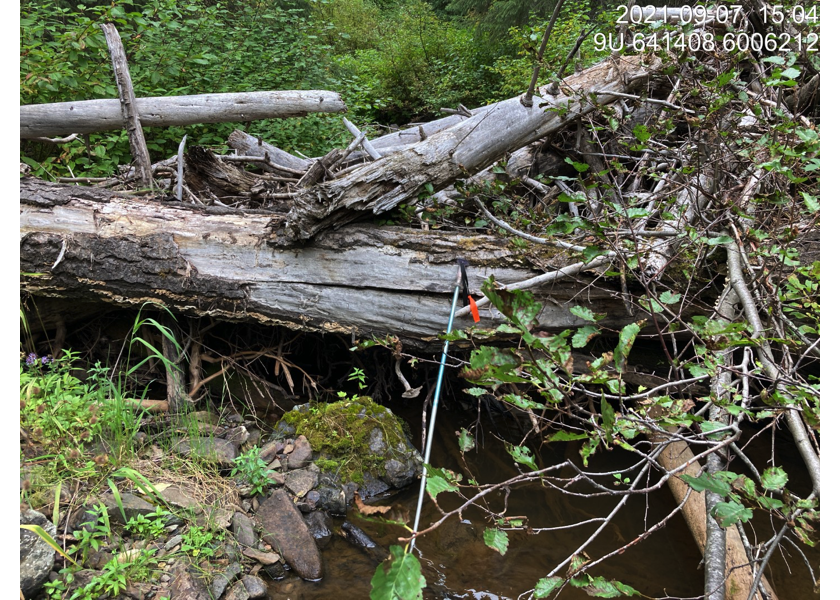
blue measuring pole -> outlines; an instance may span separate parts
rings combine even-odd
[[[448,338],[445,342],[441,359],[433,401],[428,436],[426,443],[423,471],[421,479],[420,491],[413,530],[416,534],[418,530],[426,483],[427,476],[426,465],[429,464],[439,398],[442,385],[449,343]],[[460,270],[454,290],[450,314],[446,330],[447,335],[450,333],[453,325],[461,282],[461,273]],[[413,552],[416,538],[413,538],[410,543],[409,552]]]

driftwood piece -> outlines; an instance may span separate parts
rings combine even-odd
[[[238,196],[249,191],[261,181],[254,175],[233,165],[227,164],[219,159],[214,153],[200,146],[193,146],[188,151],[186,157],[187,170],[185,176],[185,182],[188,188],[196,192],[209,192],[216,196],[225,195]]]
[[[268,155],[270,161],[277,165],[298,171],[304,171],[308,170],[313,161],[297,157],[242,131],[237,129],[230,134],[226,144],[232,149],[236,150],[239,154],[251,156],[263,156]],[[282,173],[284,172],[267,166],[266,170]]]
[[[303,116],[310,113],[334,113],[346,111],[346,107],[339,94],[330,91],[316,90],[303,91],[292,90],[288,91],[272,91],[137,98],[137,108],[142,126],[171,126],[203,123],[246,122],[264,119]],[[122,128],[122,119],[119,100],[102,99],[95,100],[20,106],[20,139],[67,135],[73,133],[89,133]]]
[[[611,92],[625,92],[642,83],[663,64],[655,57],[649,64],[644,62],[643,57],[631,56],[604,62],[568,78],[562,92],[555,96],[547,96],[543,88],[531,107],[524,107],[517,97],[501,102],[481,113],[390,156],[387,160],[379,160],[354,170],[345,176],[303,191],[295,198],[286,225],[286,234],[293,240],[306,240],[322,230],[351,222],[363,212],[384,213],[402,203],[414,201],[421,190],[430,184],[437,192],[458,180],[480,171],[504,155],[557,131],[603,104],[615,100]]]
[[[102,23],[101,27],[106,39],[106,43],[110,54],[118,92],[123,125],[128,135],[130,149],[133,158],[133,162],[139,173],[139,179],[144,187],[150,188],[153,184],[151,161],[142,129],[135,95],[125,52],[118,32],[112,23]]]
[[[502,283],[518,282],[538,274],[522,251],[500,238],[360,224],[325,233],[304,246],[278,243],[277,214],[227,209],[221,214],[209,208],[143,199],[100,189],[47,183],[25,178],[20,183],[20,271],[42,275],[23,275],[21,289],[36,296],[49,296],[84,301],[102,301],[121,307],[138,307],[147,300],[158,300],[180,314],[286,326],[294,330],[325,331],[366,336],[398,335],[408,347],[438,345],[437,335],[444,329],[457,269],[456,257],[470,258],[470,277],[476,289],[491,273]],[[570,312],[591,277],[583,274],[559,284],[535,290],[545,307],[539,318],[543,330],[554,331],[585,324]],[[627,316],[617,295],[602,284],[586,290],[586,303],[596,312],[608,314],[603,325],[618,328],[641,315]],[[495,310],[483,309],[481,325],[489,329],[505,321]],[[576,262],[575,256],[558,249],[551,260],[558,267]],[[64,245],[66,253],[58,266],[48,271]],[[458,319],[456,327],[472,326],[471,319]],[[543,249],[540,261],[548,259]]]

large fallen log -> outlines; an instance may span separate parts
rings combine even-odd
[[[596,109],[642,84],[663,65],[660,59],[630,56],[608,60],[567,78],[562,86],[544,86],[531,106],[525,106],[518,97],[503,101],[459,123],[391,155],[387,160],[379,160],[359,168],[342,177],[302,191],[294,200],[286,225],[286,236],[293,240],[306,240],[325,228],[340,226],[352,221],[364,212],[383,213],[402,203],[414,201],[421,190],[429,184],[438,191],[485,168],[506,154],[557,131]]]
[[[503,238],[360,224],[325,233],[305,245],[275,239],[280,214],[162,202],[99,189],[47,183],[36,179],[22,179],[20,187],[20,248],[21,290],[39,296],[104,302],[123,307],[138,307],[149,299],[161,302],[182,314],[277,325],[299,330],[335,332],[362,336],[396,334],[409,346],[436,345],[445,324],[457,269],[456,258],[468,257],[474,290],[489,274],[508,284],[539,274],[525,253]],[[584,324],[569,308],[584,301],[593,311],[609,315],[601,324],[618,328],[642,316],[626,314],[619,294],[610,291],[604,283],[586,289],[592,277],[584,274],[536,291],[545,306],[539,318],[542,330],[555,331]],[[558,249],[548,256],[542,248],[539,261],[552,269],[576,262],[578,257]],[[489,328],[500,324],[505,318],[484,308],[480,325]],[[473,325],[472,319],[459,319],[458,328]]]
[[[333,113],[346,111],[346,107],[339,94],[330,91],[316,90],[272,91],[138,98],[136,102],[142,126],[172,126],[202,123],[245,122],[263,119],[302,116],[311,113]],[[123,128],[123,123],[119,99],[102,99],[81,101],[20,106],[20,139],[27,139],[67,135],[74,133],[89,133]]]

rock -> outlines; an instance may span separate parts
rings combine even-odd
[[[249,434],[247,430],[243,425],[239,425],[226,433],[224,437],[233,444],[238,447],[242,445],[248,438]]]
[[[389,485],[377,477],[375,477],[369,473],[363,473],[363,482],[357,491],[363,500],[376,496],[390,489]]]
[[[274,580],[277,581],[284,579],[286,575],[286,568],[282,562],[277,562],[272,564],[265,566],[262,571]]]
[[[318,483],[318,474],[306,469],[299,469],[287,472],[285,475],[285,487],[297,497],[300,498],[315,487]]]
[[[191,573],[186,562],[180,559],[175,565],[170,573],[172,579],[172,583],[169,590],[169,597],[173,600],[216,600],[211,595],[202,581]]]
[[[228,589],[226,593],[222,597],[221,595],[221,600],[248,600],[249,598],[248,592],[242,582],[238,581]]]
[[[278,473],[274,471],[269,471],[267,477],[272,481],[274,485],[283,485],[285,482],[285,473]]]
[[[218,423],[219,419],[217,415],[207,411],[196,411],[189,414],[188,418],[194,419],[195,421],[203,423],[214,424]]]
[[[171,485],[161,491],[160,494],[167,502],[179,508],[183,508],[192,510],[196,510],[200,509],[202,505],[192,497],[183,492],[183,491],[179,486]]]
[[[347,496],[338,476],[330,473],[322,473],[319,477],[319,484],[316,491],[319,495],[316,506],[334,515],[342,516],[346,515],[347,499],[353,496]]]
[[[395,459],[387,459],[383,465],[384,471],[382,479],[391,486],[397,488],[402,488],[412,483],[417,476],[416,466],[411,462],[402,462]]]
[[[249,547],[242,548],[242,554],[245,556],[256,560],[263,565],[272,565],[280,561],[280,555],[272,552],[265,552]]]
[[[236,540],[240,545],[248,547],[253,547],[257,544],[257,539],[252,521],[245,515],[237,512],[232,515],[231,523],[234,536]]]
[[[213,508],[209,515],[205,513],[201,513],[196,516],[196,524],[202,527],[210,527],[216,529],[227,529],[230,527],[234,511],[222,508]]]
[[[155,507],[145,500],[131,493],[123,492],[119,494],[122,507],[121,512],[116,499],[113,494],[107,493],[100,496],[100,500],[107,508],[108,515],[110,520],[125,524],[127,520],[135,518],[139,515],[147,515],[156,511]],[[125,514],[125,521],[123,518],[123,511]]]
[[[383,455],[387,448],[384,438],[384,435],[381,429],[377,427],[372,430],[369,436],[368,446],[371,453],[379,455]]]
[[[167,541],[164,545],[164,550],[168,552],[183,542],[183,535],[175,535]]]
[[[240,564],[235,562],[227,566],[227,568],[221,573],[215,575],[210,585],[210,594],[217,600],[221,598],[227,588],[242,572]]]
[[[251,599],[266,597],[268,590],[266,584],[258,577],[251,575],[244,575],[241,581],[248,593],[248,598]]]
[[[282,464],[281,460],[275,457],[272,461],[267,464],[267,468],[270,469],[274,470],[279,468],[283,465]]]
[[[295,434],[295,428],[291,425],[285,421],[279,420],[274,427],[274,431],[271,435],[271,439],[276,440],[282,440]]]
[[[234,460],[238,455],[238,450],[230,441],[212,437],[199,437],[191,440],[187,439],[180,440],[174,447],[174,450],[182,455],[205,460],[216,463],[223,466],[234,466]]]
[[[226,416],[226,420],[228,423],[237,424],[241,423],[245,420],[241,415],[235,412],[232,412]]]
[[[320,580],[323,575],[323,565],[320,553],[299,511],[293,504],[288,494],[283,490],[278,489],[273,492],[270,497],[261,504],[256,514],[257,521],[262,527],[264,540],[268,542],[304,580]]]
[[[276,441],[272,441],[263,446],[259,456],[263,461],[269,462],[274,459],[278,451],[278,444]]]
[[[310,533],[314,539],[319,549],[323,549],[329,542],[332,536],[332,520],[324,511],[317,511],[304,515],[304,519],[309,529]]]
[[[54,563],[55,551],[34,532],[24,529],[20,529],[20,589],[27,598],[31,597],[37,592],[48,577]],[[44,515],[31,509],[20,512],[20,525],[38,525],[54,538],[56,534],[56,528]]]
[[[295,439],[293,451],[288,455],[289,459],[288,466],[290,470],[299,469],[305,467],[312,459],[312,450],[308,440],[305,436],[301,435]]]

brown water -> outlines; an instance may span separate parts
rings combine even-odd
[[[509,549],[503,557],[482,542],[486,513],[474,507],[465,511],[461,522],[456,516],[417,541],[416,552],[428,585],[424,598],[513,599],[531,588],[591,535],[597,524],[567,530],[529,535],[523,531],[509,531]],[[699,551],[680,514],[643,542],[591,569],[590,574],[620,581],[651,597],[703,597],[703,567]],[[269,583],[269,597],[299,599],[367,598],[377,562],[335,534],[323,552],[326,576],[319,582],[305,582],[290,573],[285,580]],[[530,527],[547,527],[570,524],[610,513],[618,498],[573,498],[537,484],[511,489],[507,502],[509,516],[528,515]],[[626,544],[673,510],[676,505],[666,486],[646,497],[632,497],[614,520],[585,551],[595,559]],[[470,469],[480,483],[503,481],[519,473],[501,442],[492,435],[492,424],[485,422],[482,448],[466,454]],[[467,414],[439,411],[431,464],[464,473],[454,432],[470,424]],[[801,559],[795,554],[788,561],[793,572],[789,574],[781,557],[773,563],[773,585],[782,600],[816,599]],[[407,533],[404,528],[362,519],[354,510],[349,518],[386,549]],[[388,516],[400,515],[412,524],[420,483],[380,502],[394,507]],[[615,469],[632,464],[635,457],[619,449],[598,454],[590,462],[590,469]],[[561,444],[543,446],[539,453],[542,466],[559,463],[575,453]],[[424,501],[421,529],[439,518],[440,512],[427,497]],[[395,409],[408,422],[415,434],[420,431],[419,408]],[[567,587],[559,597],[571,600],[589,598],[582,590]],[[447,493],[438,497],[443,510],[452,510],[460,504]],[[502,510],[505,494],[500,492],[487,499],[493,510]],[[819,568],[819,555],[814,551],[810,557],[815,568]]]

